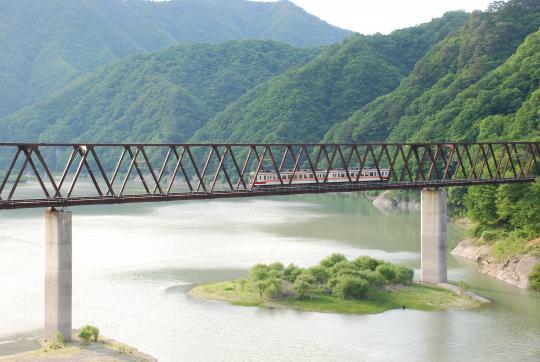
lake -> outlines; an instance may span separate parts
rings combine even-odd
[[[246,275],[249,267],[256,263],[278,261],[308,266],[337,251],[352,258],[366,255],[413,267],[418,275],[420,264],[419,213],[380,212],[361,194],[328,194],[250,199],[81,207],[73,208],[73,327],[89,324],[97,325],[103,335],[125,342],[163,361],[451,361],[540,360],[540,293],[522,290],[478,273],[476,263],[449,256],[449,280],[466,282],[476,292],[492,300],[491,304],[473,310],[432,312],[394,310],[382,314],[353,316],[234,306],[219,302],[195,299],[186,293],[197,283],[226,280]],[[36,335],[42,327],[44,263],[43,210],[0,211],[0,340],[6,340],[17,334]],[[463,230],[449,226],[449,243],[454,246],[463,235]]]

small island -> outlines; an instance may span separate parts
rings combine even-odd
[[[191,290],[190,294],[196,297],[224,301],[237,305],[273,308],[292,308],[305,311],[356,314],[366,314],[379,313],[393,309],[413,309],[427,311],[470,308],[478,306],[482,303],[464,291],[464,286],[450,290],[436,286],[421,285],[413,282],[414,273],[412,269],[362,255],[350,262],[343,254],[334,254],[322,260],[318,265],[302,268],[292,264],[286,267],[280,262],[269,264],[258,264],[250,269],[249,277],[236,280],[200,285]]]

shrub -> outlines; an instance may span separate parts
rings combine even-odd
[[[360,256],[353,261],[357,268],[361,270],[369,270],[374,271],[379,264],[381,264],[381,261],[375,259],[368,256]]]
[[[58,331],[55,336],[56,336],[56,343],[60,344],[61,345],[65,344],[64,343],[64,337],[63,333]]]
[[[387,283],[392,283],[396,281],[396,269],[393,265],[386,263],[382,263],[384,264],[381,264],[376,267],[376,271],[379,272]]]
[[[275,262],[271,264],[267,267],[271,270],[281,272],[284,270],[284,265],[280,262]]]
[[[540,291],[540,263],[537,263],[530,274],[529,275],[529,286],[531,289]]]
[[[88,326],[91,331],[94,342],[96,342],[98,341],[99,333],[99,328],[98,328],[94,326]]]
[[[363,298],[366,296],[369,289],[369,285],[368,281],[358,277],[350,276],[342,276],[339,277],[335,286],[333,287],[332,292],[333,295],[341,299]]]
[[[303,300],[316,290],[316,279],[309,273],[304,272],[299,276],[297,277],[294,283],[294,288],[298,298]]]
[[[79,337],[86,343],[87,343],[92,339],[96,342],[97,342],[99,335],[99,330],[97,327],[90,325],[85,325],[81,330],[79,334]]]
[[[335,276],[336,276],[346,270],[350,271],[354,271],[358,269],[357,268],[356,265],[351,262],[347,261],[340,261],[332,266],[331,268],[327,269],[328,270],[330,275]]]
[[[490,242],[494,241],[503,237],[502,231],[498,230],[494,230],[490,229],[491,230],[485,230],[481,232],[480,237],[484,242]]]
[[[347,261],[347,258],[342,254],[337,254],[335,253],[327,257],[320,262],[320,266],[327,269],[332,267],[338,263],[340,262]]]
[[[401,282],[408,282],[412,281],[414,276],[414,272],[413,269],[401,266],[397,266],[395,267],[396,275],[396,281]]]
[[[315,278],[317,284],[326,284],[328,280],[329,276],[329,274],[327,270],[320,266],[313,266],[306,269],[305,272],[311,275]]]
[[[78,336],[83,340],[83,343],[88,344],[92,337],[92,331],[85,327],[81,329]]]
[[[302,274],[303,269],[291,263],[283,270],[283,278],[289,282],[294,283],[297,277],[301,274]]]
[[[371,287],[372,286],[379,286],[384,284],[385,283],[385,279],[380,273],[376,271],[366,270],[361,270],[356,273],[356,277],[357,276],[368,281]]]

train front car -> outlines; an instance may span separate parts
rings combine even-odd
[[[318,170],[314,172],[311,170],[285,170],[279,173],[280,180],[276,171],[270,171],[262,170],[257,173],[253,172],[250,173],[249,184],[252,190],[259,188],[263,188],[279,186],[310,184],[333,183],[376,182],[383,182],[388,181],[389,173],[389,169],[364,168],[361,172],[357,169],[349,169],[348,172],[344,169]]]

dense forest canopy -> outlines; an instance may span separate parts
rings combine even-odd
[[[108,66],[89,77],[80,79],[32,107],[28,107],[0,121],[0,140],[56,142],[127,142],[185,142],[214,115],[253,87],[295,66],[302,65],[317,54],[318,50],[295,48],[278,42],[249,40],[228,42],[216,45],[197,44],[193,45],[180,45],[148,55],[137,55],[119,63]]]
[[[321,55],[302,67],[293,69],[282,75],[275,78],[251,91],[214,118],[192,138],[192,141],[231,142],[237,141],[256,142],[318,142],[332,125],[348,117],[356,110],[397,87],[401,78],[408,74],[418,60],[424,55],[426,51],[462,25],[467,17],[467,13],[455,12],[426,24],[411,28],[396,31],[387,36],[379,35],[370,36],[356,35],[337,45],[328,48]]]
[[[159,2],[140,0],[49,0],[45,1],[25,0],[2,0],[0,12],[0,108],[0,117],[16,111],[59,89],[78,76],[95,70],[99,67],[133,54],[153,51],[180,43],[217,43],[229,40],[258,39],[282,41],[295,46],[306,47],[326,45],[337,42],[349,36],[351,32],[334,27],[309,14],[289,1],[271,2],[255,2],[240,0],[175,0]]]

